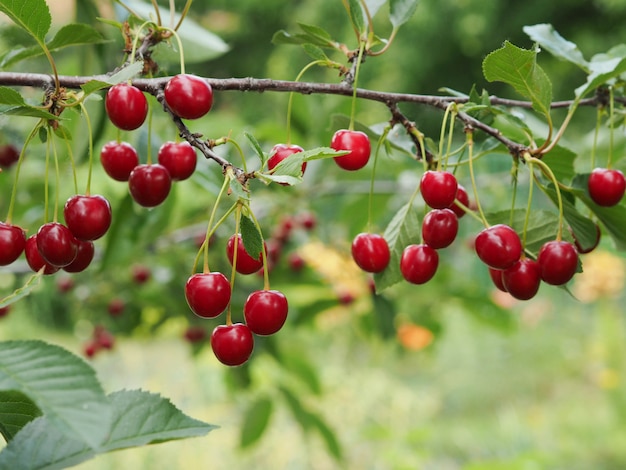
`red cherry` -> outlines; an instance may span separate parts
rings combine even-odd
[[[6,317],[10,312],[11,308],[11,304],[10,304],[3,307],[0,307],[0,318]]]
[[[37,234],[30,236],[26,241],[26,244],[24,252],[28,265],[33,271],[37,272],[45,267],[43,274],[46,275],[51,275],[58,271],[60,268],[47,263],[41,255],[37,246]]]
[[[25,231],[20,227],[2,222],[0,222],[0,266],[5,266],[14,262],[21,254],[24,250],[26,245],[26,238]]]
[[[76,195],[69,198],[64,207],[64,216],[66,224],[72,233],[77,239],[84,240],[95,240],[102,237],[106,233],[110,226],[111,222],[111,208],[107,199],[99,195],[90,195],[88,196]]]
[[[110,300],[107,306],[107,311],[113,318],[122,314],[126,306],[125,301],[119,298],[115,298]]]
[[[148,110],[148,104],[145,96],[142,91],[135,87],[126,83],[121,83],[111,87],[108,91],[105,98],[105,108],[111,122],[117,127],[123,130],[133,130],[139,128],[145,120]]]
[[[295,272],[299,272],[303,270],[306,264],[304,259],[297,253],[290,253],[288,257],[288,263],[291,270]]]
[[[384,271],[390,260],[390,251],[387,241],[381,235],[369,233],[360,233],[353,239],[351,250],[353,259],[362,270],[372,273],[378,273]]]
[[[515,298],[519,300],[528,300],[535,296],[539,288],[541,280],[541,270],[538,262],[527,258],[519,260],[512,266],[502,272],[502,279],[505,289]]]
[[[464,206],[469,208],[470,204],[469,197],[468,193],[462,185],[458,184],[457,188],[456,199],[448,208],[452,210],[456,214],[457,218],[463,217],[466,213],[458,204],[457,206],[457,201],[463,204]]]
[[[133,146],[125,142],[117,142],[113,141],[104,145],[101,151],[101,163],[107,174],[116,181],[128,181],[130,174],[135,167],[139,165],[139,158],[137,153]]]
[[[202,341],[207,337],[207,333],[204,327],[197,325],[189,325],[185,331],[183,335],[184,339],[190,343],[197,343]]]
[[[475,250],[479,258],[488,266],[497,269],[507,269],[517,262],[520,258],[522,251],[522,247],[520,239],[517,233],[511,227],[502,224],[498,224],[482,230],[477,236],[475,240]]]
[[[268,169],[270,172],[281,162],[287,158],[291,155],[297,153],[305,151],[303,148],[297,145],[277,144],[272,148],[268,162]],[[304,173],[307,166],[307,162],[303,162],[301,168],[302,175]],[[287,185],[287,183],[278,183],[282,185]]]
[[[229,304],[231,296],[231,287],[227,278],[221,272],[212,272],[208,273],[198,273],[191,276],[187,281],[185,287],[185,296],[190,309],[198,316],[204,318],[214,318],[221,314]]]
[[[194,173],[197,162],[197,157],[195,149],[186,140],[178,143],[174,142],[167,142],[162,145],[158,152],[158,162],[167,169],[170,174],[172,180],[179,181],[187,179]]]
[[[132,278],[135,283],[140,285],[146,283],[151,277],[151,271],[149,267],[142,265],[134,265],[131,270]]]
[[[83,350],[85,356],[90,359],[94,357],[95,355],[101,348],[97,341],[93,340],[90,340],[84,345]]]
[[[196,119],[202,117],[211,109],[213,101],[213,94],[211,86],[206,81],[199,77],[187,74],[179,74],[168,81],[165,87],[164,92],[165,101],[172,112],[179,117],[185,119]]]
[[[244,315],[246,324],[253,333],[259,335],[272,335],[281,329],[286,320],[288,312],[288,302],[284,294],[276,290],[258,290],[249,295],[244,305]]]
[[[89,266],[94,256],[95,250],[93,242],[86,240],[77,240],[77,254],[75,259],[68,265],[63,267],[63,270],[70,273],[82,272]]]
[[[262,252],[255,260],[245,249],[241,235],[242,234],[237,234],[237,251],[236,270],[241,274],[251,274],[260,270],[263,266]],[[228,240],[226,249],[229,262],[233,265],[235,245],[235,235],[232,235]],[[264,248],[267,254],[267,247],[264,242]]]
[[[503,272],[505,272],[501,270],[488,267],[488,270],[492,281],[496,288],[504,292],[507,292],[507,289],[504,284],[503,279]]]
[[[210,340],[213,351],[218,360],[222,363],[229,366],[238,366],[243,364],[249,359],[254,347],[254,339],[251,331],[246,325],[239,323],[228,325],[219,325],[212,332]]]
[[[144,207],[154,207],[162,203],[167,197],[171,188],[171,178],[166,168],[159,164],[143,164],[137,166],[131,173],[128,181],[131,195],[138,204]]]
[[[59,223],[52,222],[44,224],[40,227],[37,233],[37,246],[41,255],[46,262],[54,266],[61,267],[69,265],[76,258],[78,248],[76,239],[70,230],[65,226]]]
[[[435,275],[438,265],[438,255],[435,249],[424,244],[418,245],[409,245],[403,251],[400,262],[400,270],[404,279],[413,284],[423,284],[429,281]]]
[[[74,288],[74,281],[71,277],[67,276],[68,277],[63,277],[59,279],[58,279],[56,284],[57,288],[60,293],[64,294],[68,292]]]
[[[562,285],[566,283],[573,277],[577,270],[578,266],[578,254],[574,245],[565,241],[551,241],[544,244],[541,248],[537,257],[537,261],[541,269],[541,279],[545,282],[552,285]]]
[[[438,249],[448,247],[455,239],[458,232],[458,219],[455,213],[450,209],[433,209],[427,213],[423,220],[422,227],[422,236],[425,243],[433,248]]]
[[[15,146],[11,144],[0,145],[0,168],[8,169],[14,165],[19,159],[20,154],[20,150]]]
[[[305,230],[309,231],[314,229],[316,225],[317,222],[315,214],[314,214],[310,212],[304,212],[298,216],[298,220],[299,222]]]
[[[331,140],[330,147],[337,151],[341,151],[346,150],[351,152],[339,157],[333,159],[340,168],[350,171],[355,171],[361,169],[368,163],[371,152],[371,146],[369,138],[365,133],[358,131],[344,130],[337,130]]]
[[[613,206],[619,203],[624,195],[626,188],[626,181],[622,172],[614,169],[596,168],[591,173],[588,180],[588,189],[590,197],[597,205],[607,207]]]
[[[100,348],[107,349],[112,349],[114,345],[115,339],[112,333],[103,327],[99,325],[94,329],[93,338]]]
[[[450,207],[454,202],[457,194],[458,186],[456,178],[452,173],[445,171],[434,171],[430,170],[423,173],[420,183],[420,191],[424,200],[431,208],[438,209],[442,209]]]

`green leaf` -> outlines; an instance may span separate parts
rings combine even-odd
[[[51,15],[45,0],[0,0],[0,11],[4,12],[12,21],[25,30],[41,43],[43,43],[51,25]]]
[[[0,454],[0,467],[15,470],[30,470],[36,468],[49,470],[66,468],[88,460],[96,455],[121,449],[204,435],[211,431],[215,426],[188,417],[179,410],[168,400],[157,395],[142,391],[119,391],[108,396],[113,413],[112,426],[108,424],[103,426],[108,435],[107,439],[99,448],[91,449],[79,438],[68,438],[57,432],[54,425],[46,415],[33,420],[22,429]]]
[[[314,43],[323,46],[333,46],[334,42],[331,35],[327,31],[322,28],[318,26],[302,23],[298,23],[299,27],[303,30],[307,37],[313,39]]]
[[[390,20],[395,30],[411,19],[417,8],[419,0],[390,0],[389,9],[390,7]]]
[[[369,12],[372,17],[374,17],[381,7],[385,4],[387,0],[366,0],[365,2],[367,6]]]
[[[565,39],[557,32],[551,24],[539,24],[530,26],[524,26],[523,30],[530,38],[556,57],[574,64],[578,66],[585,71],[589,73],[588,63],[584,58],[582,53],[576,44]]]
[[[373,308],[374,323],[380,336],[387,339],[395,337],[396,331],[395,320],[397,312],[394,303],[382,295],[374,295],[373,297],[374,310]]]
[[[22,392],[29,397],[46,416],[58,434],[84,441],[89,446],[96,449],[106,437],[111,413],[110,406],[95,375],[94,370],[81,359],[60,347],[39,341],[9,341],[0,343],[0,390],[13,390]]]
[[[244,132],[244,136],[246,137],[250,144],[252,148],[255,152],[259,158],[261,162],[261,166],[263,167],[268,157],[262,149],[257,139],[251,134],[247,132]]]
[[[342,459],[343,453],[339,442],[335,433],[322,418],[318,414],[310,413],[309,418],[312,426],[318,431],[324,442],[329,453],[338,460]]]
[[[390,251],[390,261],[388,267],[382,272],[374,275],[377,291],[380,292],[402,280],[402,275],[399,268],[401,255],[406,246],[421,242],[421,227],[419,217],[418,208],[410,202],[402,207],[395,215],[388,225],[383,235],[389,245]]]
[[[258,259],[263,248],[263,240],[258,228],[251,218],[250,218],[242,214],[240,221],[240,230],[245,250],[253,259]]]
[[[322,387],[316,367],[310,362],[303,351],[299,350],[295,351],[290,347],[290,351],[280,351],[280,362],[283,367],[302,381],[313,394],[317,395],[321,395],[322,391]]]
[[[564,147],[557,145],[547,154],[542,157],[543,162],[547,164],[550,168],[559,182],[570,182],[575,175],[574,162],[577,155],[572,151]],[[543,144],[542,140],[538,140],[539,145]]]
[[[0,300],[0,308],[4,307],[17,301],[28,295],[38,286],[43,275],[43,269],[38,272],[31,275],[23,286],[17,289],[11,294],[7,296]]]
[[[250,446],[259,440],[268,426],[273,410],[273,401],[266,397],[262,397],[256,401],[246,410],[240,433],[240,447],[245,448]]]
[[[96,80],[90,80],[85,83],[81,85],[81,89],[83,90],[86,95],[88,95],[95,92],[112,86],[112,84],[104,81]]]
[[[327,61],[329,60],[325,53],[324,53],[322,49],[312,44],[303,44],[303,49],[309,56],[315,60],[322,61]]]
[[[353,28],[360,33],[364,33],[366,28],[364,14],[361,4],[359,0],[348,0],[349,10],[350,17]]]
[[[0,104],[14,106],[22,106],[26,104],[21,94],[17,91],[11,88],[3,86],[0,86]]]
[[[537,51],[522,49],[506,41],[503,47],[489,54],[483,61],[483,72],[486,79],[491,82],[500,81],[511,85],[518,93],[531,100],[533,108],[548,119],[550,115],[550,107],[552,99],[552,85],[546,74],[536,61]]]
[[[605,227],[616,244],[617,249],[622,250],[626,250],[626,224],[623,223],[626,219],[626,206],[620,204],[610,207],[599,206],[593,202],[587,191],[589,174],[582,174],[576,176],[572,182],[573,192],[596,216]]]
[[[319,147],[317,148],[309,149],[302,152],[302,156],[304,161],[309,161],[332,158],[345,155],[350,152],[345,150],[337,151],[328,147]]]
[[[620,76],[622,73],[626,72],[626,47],[621,45],[613,48],[605,54],[599,54],[593,57],[589,64],[589,68],[591,72],[588,77],[586,83],[575,90],[575,94],[578,99],[582,98],[588,93],[609,82]]]
[[[107,77],[107,81],[110,86],[125,82],[137,76],[142,72],[143,68],[143,61],[137,61],[126,66],[111,76]]]
[[[25,105],[26,106],[4,107],[0,108],[0,114],[16,116],[34,117],[42,119],[57,120],[60,118],[48,112],[33,106]]]
[[[0,432],[8,443],[18,431],[29,422],[43,413],[31,399],[23,393],[15,390],[9,390],[5,391],[0,391]]]

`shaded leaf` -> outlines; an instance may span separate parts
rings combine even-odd
[[[531,100],[533,109],[549,118],[552,98],[552,85],[548,77],[541,67],[536,62],[537,51],[521,49],[506,40],[503,47],[489,54],[483,61],[483,72],[486,79],[491,82],[500,81],[511,85],[518,93]]]
[[[0,391],[0,432],[8,443],[13,437],[22,427],[35,418],[41,415],[41,411],[31,399],[23,393],[15,390],[8,390],[4,391]]]
[[[588,72],[588,63],[584,58],[582,53],[576,44],[563,38],[554,28],[551,24],[539,24],[530,26],[524,26],[523,31],[533,40],[556,57],[574,64]]]
[[[263,242],[261,234],[252,219],[242,214],[240,221],[240,230],[242,237],[244,247],[247,253],[254,259],[258,259],[261,254],[261,251],[263,247]]]
[[[327,61],[329,60],[325,53],[324,53],[322,49],[312,44],[303,44],[303,49],[309,56],[315,60],[323,61]]]
[[[0,114],[10,115],[17,116],[34,117],[38,118],[52,120],[56,120],[60,118],[48,112],[33,106],[26,105],[22,106],[4,107],[0,108]]]
[[[382,295],[373,295],[373,313],[375,326],[381,337],[386,338],[392,338],[395,336],[396,332],[395,320],[397,313],[394,303]]]
[[[359,0],[348,0],[350,18],[354,29],[360,33],[364,33],[366,28],[364,14],[361,4]]]
[[[419,3],[419,0],[390,0],[389,9],[390,7],[390,20],[395,30],[408,21],[409,21],[415,12]]]
[[[313,394],[317,395],[321,395],[322,391],[322,387],[316,367],[311,363],[302,351],[295,351],[291,349],[287,352],[281,352],[280,357],[280,362],[283,367],[302,381]]]
[[[111,412],[109,404],[95,375],[94,370],[81,359],[63,348],[40,341],[9,341],[0,343],[0,390],[17,390],[28,396],[46,416],[58,434],[84,441],[88,446],[95,448],[100,445],[106,436],[110,420]]]
[[[0,104],[14,106],[22,106],[26,104],[23,98],[19,92],[11,88],[4,86],[0,86]]]
[[[342,449],[335,433],[319,415],[311,413],[309,417],[312,426],[318,431],[324,442],[329,453],[337,460],[341,460],[343,455]]]
[[[273,410],[273,403],[268,397],[263,397],[252,403],[250,407],[246,410],[241,428],[240,437],[240,447],[245,448],[250,446],[258,441],[268,426]]]
[[[244,132],[244,136],[246,137],[250,144],[252,148],[255,152],[261,161],[261,166],[264,166],[267,159],[267,155],[263,151],[257,139],[251,134],[247,132]]]

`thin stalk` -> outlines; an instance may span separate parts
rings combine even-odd
[[[30,133],[27,137],[21,150],[16,167],[16,169],[12,191],[6,221],[7,223],[11,223],[11,219],[12,220],[15,203],[17,196],[17,190],[20,172],[24,159],[24,157],[27,147],[38,132],[44,121],[40,120],[34,127]]]
[[[468,158],[470,177],[475,201],[481,220],[485,227],[489,227],[489,224],[486,218],[479,199],[477,186],[475,176],[473,164],[473,133],[470,131],[466,131],[466,138],[468,149]]]
[[[258,231],[261,236],[262,244],[262,251],[261,249],[263,268],[264,290],[270,290],[269,272],[269,268],[266,250],[265,249],[265,242],[262,233],[261,227],[256,217],[252,211],[251,211],[249,206],[246,206],[249,214],[255,225]]]
[[[181,13],[181,16],[178,22],[174,28],[174,31],[177,31],[180,27],[190,8],[193,0],[187,0],[187,1]]]
[[[292,105],[295,92],[290,92],[288,98],[287,115],[287,119],[286,144],[289,145],[291,144],[291,125]],[[294,81],[299,82],[305,72],[310,68],[316,65],[322,64],[327,62],[324,60],[317,60],[308,64],[299,72]]]
[[[562,197],[559,183],[549,166],[544,162],[536,157],[532,157],[529,153],[525,153],[524,158],[528,164],[536,164],[551,181],[554,184],[557,197],[557,203],[559,215],[559,221],[556,240],[561,242],[564,225],[564,214]]]
[[[82,110],[85,117],[85,121],[88,129],[88,150],[89,162],[87,184],[86,191],[86,195],[90,195],[90,187],[92,178],[93,162],[93,132],[90,118],[86,108],[81,101],[80,105]],[[75,170],[74,172],[75,178],[76,178]]]
[[[529,188],[529,192],[525,217],[521,242],[524,250],[526,246],[526,241],[528,228],[530,220],[531,206],[533,196],[534,180],[534,168],[532,162],[528,162],[528,167],[530,174]]]
[[[599,135],[601,123],[602,109],[598,106],[596,116],[596,123],[595,127],[594,132],[593,144],[591,152],[591,170],[595,169],[596,163],[596,155]]]
[[[161,17],[160,14],[160,10],[156,0],[151,0],[151,2],[154,8],[157,20],[157,24],[160,26],[162,23]]]
[[[353,85],[352,105],[349,129],[350,131],[354,130],[354,122],[356,113],[357,95],[357,88],[358,80],[361,64],[362,59],[365,47],[365,42],[361,40],[360,44],[356,67],[354,80]]]
[[[611,168],[614,144],[614,92],[613,87],[609,87],[609,140],[609,147],[608,154],[607,169]]]
[[[231,272],[231,276],[230,280],[231,290],[233,289],[236,276],[237,257],[238,251],[239,233],[240,227],[241,209],[241,205],[238,201],[235,212],[236,213],[235,222],[235,234],[233,251],[233,260]],[[232,325],[231,307],[230,303],[226,315],[226,325]]]
[[[367,229],[368,233],[371,233],[372,227],[371,220],[372,222],[373,193],[374,195],[375,180],[376,170],[379,154],[380,149],[388,134],[392,127],[387,126],[378,141],[374,155],[374,159],[373,164],[370,182],[370,189],[368,199],[368,212]]]

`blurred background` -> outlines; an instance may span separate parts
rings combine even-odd
[[[47,276],[34,293],[14,305],[0,323],[0,339],[37,338],[60,344],[83,356],[96,327],[110,333],[113,345],[90,358],[106,391],[140,388],[163,394],[190,416],[221,426],[206,437],[106,455],[76,467],[82,469],[245,469],[425,469],[448,470],[626,469],[626,331],[624,325],[624,257],[607,237],[583,261],[585,270],[566,289],[542,286],[536,298],[522,303],[494,289],[485,268],[476,258],[470,245],[481,224],[465,216],[456,243],[441,252],[439,269],[433,280],[422,287],[401,283],[374,295],[370,281],[350,260],[350,240],[366,228],[370,170],[347,174],[328,161],[310,162],[303,184],[295,188],[253,184],[252,206],[275,258],[270,283],[287,295],[291,307],[288,322],[276,336],[256,340],[254,356],[244,367],[229,369],[218,363],[208,345],[208,334],[225,319],[199,320],[189,309],[182,294],[223,178],[217,165],[201,160],[192,179],[176,184],[164,205],[148,211],[133,204],[126,185],[109,179],[98,163],[99,148],[118,135],[104,114],[101,100],[87,103],[96,141],[92,193],[105,194],[113,208],[114,223],[106,237],[96,243],[97,259],[84,274]],[[623,42],[626,2],[615,0],[492,1],[470,0],[422,0],[413,19],[403,26],[388,54],[366,60],[358,86],[386,91],[438,94],[443,87],[468,94],[471,88],[518,99],[512,90],[485,81],[480,67],[483,57],[507,40],[527,49],[533,45],[522,26],[549,22],[589,58]],[[188,72],[214,78],[251,77],[292,80],[311,59],[298,47],[271,44],[275,31],[299,32],[298,22],[319,25],[352,48],[357,46],[341,1],[194,0],[189,17],[207,31],[204,35],[182,26]],[[216,92],[213,111],[189,126],[209,139],[230,135],[244,147],[250,168],[258,164],[243,132],[253,133],[265,151],[286,139],[287,94]],[[91,75],[114,69],[123,62],[120,32],[95,18],[124,19],[126,12],[117,4],[92,0],[50,1],[56,27],[73,20],[93,24],[111,41],[104,44],[61,52],[56,57],[62,75]],[[374,230],[382,231],[418,185],[422,167],[400,152],[380,155],[373,205]],[[325,146],[350,108],[350,99],[328,96],[294,96],[292,141],[306,148]],[[35,143],[29,148],[19,181],[14,220],[33,233],[43,220],[45,146]],[[510,157],[493,153],[478,164],[480,200],[489,212],[511,207]],[[121,137],[137,147],[143,161],[177,133],[153,101],[155,112],[150,135],[145,127]],[[584,168],[592,148],[596,110],[581,109],[562,143],[577,155],[576,166]],[[553,82],[555,99],[569,99],[585,79],[582,72],[543,53],[538,60]],[[72,152],[78,166],[79,188],[85,188],[89,151],[84,118],[68,113]],[[230,272],[224,246],[235,225],[230,220],[219,228],[210,244],[210,269]],[[442,113],[408,105],[402,109],[435,142],[439,137]],[[21,146],[32,120],[1,117],[0,142]],[[25,261],[0,270],[0,296],[22,285],[29,273]],[[232,303],[236,321],[249,292],[263,287],[261,276],[238,276]],[[359,102],[356,119],[368,127],[388,121],[384,106]],[[6,215],[15,169],[0,173],[0,213]],[[179,73],[178,55],[161,50],[157,58],[162,76]],[[0,40],[3,50],[22,42],[19,31],[3,23]],[[335,70],[311,69],[302,80],[339,82]],[[11,70],[49,72],[42,58],[13,66]],[[385,5],[375,19],[378,34],[386,38],[390,30]],[[624,127],[616,130],[615,160],[624,155]],[[600,163],[606,154],[608,131],[602,128],[598,148]],[[218,150],[237,165],[241,159],[232,147]],[[540,193],[533,202],[537,208],[552,208]],[[58,188],[61,202],[72,194],[69,184]],[[139,12],[150,7],[133,0],[124,3]],[[530,126],[542,129],[532,114],[525,114]],[[469,189],[468,175],[461,170],[459,180]],[[67,160],[62,178],[72,178]]]

